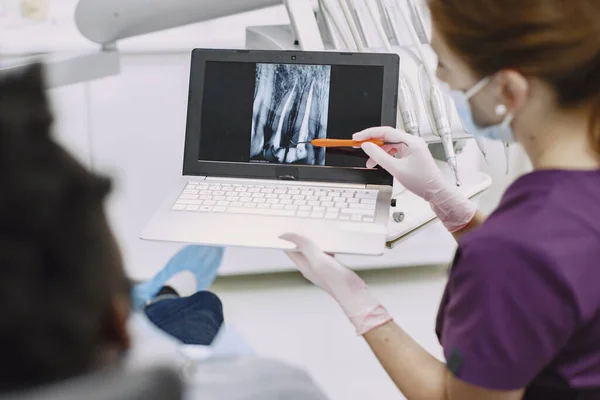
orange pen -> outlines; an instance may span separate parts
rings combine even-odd
[[[359,141],[339,139],[314,139],[314,140],[307,142],[294,143],[296,145],[306,143],[310,144],[315,147],[332,148],[349,147],[356,148],[360,147],[363,143],[370,142],[375,144],[379,146],[383,146],[387,144],[400,144],[398,143],[388,143],[378,139],[372,139],[364,141]]]

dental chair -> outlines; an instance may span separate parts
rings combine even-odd
[[[182,399],[183,385],[177,373],[171,369],[163,368],[154,368],[142,371],[128,372],[121,370],[113,370],[99,373],[43,388],[29,391],[24,393],[0,396],[0,400],[129,400],[177,400]]]

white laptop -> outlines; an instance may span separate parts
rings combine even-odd
[[[366,156],[360,148],[317,148],[306,142],[316,139],[351,139],[353,133],[375,126],[395,126],[399,65],[397,56],[389,54],[367,54],[195,49],[192,53],[183,176],[151,219],[141,235],[142,239],[214,245],[290,249],[294,246],[279,237],[285,233],[299,233],[312,239],[325,251],[335,253],[377,255],[384,251],[392,192],[393,178],[382,169],[366,169]]]

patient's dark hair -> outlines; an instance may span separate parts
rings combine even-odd
[[[85,373],[97,366],[100,350],[110,342],[111,304],[116,294],[126,294],[126,282],[117,248],[106,222],[102,204],[110,189],[110,182],[89,172],[51,138],[52,116],[45,92],[42,66],[35,65],[16,72],[0,74],[0,363],[0,392],[12,391],[58,381]]]

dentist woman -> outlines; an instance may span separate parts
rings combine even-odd
[[[437,334],[444,349],[446,364],[431,356],[401,329],[402,321],[394,322],[386,310],[369,292],[367,286],[356,274],[319,250],[316,244],[292,234],[283,237],[297,245],[298,252],[289,253],[305,277],[329,293],[337,301],[407,399],[446,400],[494,399],[600,400],[600,0],[429,0],[433,21],[433,46],[439,57],[438,78],[448,84],[468,132],[503,141],[517,141],[524,147],[536,170],[516,181],[506,192],[498,209],[488,218],[441,176],[423,140],[391,128],[372,128],[354,135],[355,141],[376,138],[407,144],[382,148],[366,143],[362,148],[370,157],[368,167],[382,166],[411,191],[427,200],[459,244],[437,319]]]

